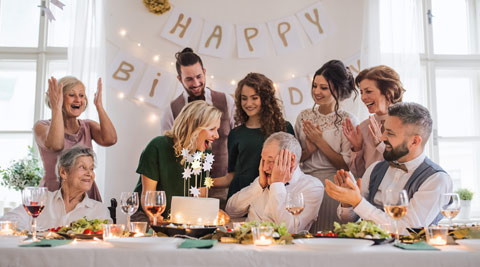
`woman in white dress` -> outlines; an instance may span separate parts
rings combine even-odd
[[[331,60],[323,65],[315,74],[313,80],[311,93],[315,104],[313,108],[302,111],[297,118],[295,128],[295,134],[298,138],[302,147],[301,168],[303,172],[319,178],[323,184],[326,178],[332,180],[337,170],[341,169],[348,170],[348,165],[350,158],[351,145],[347,138],[343,135],[342,124],[347,117],[355,124],[356,120],[351,114],[339,108],[339,102],[349,97],[353,93],[358,94],[355,88],[353,76],[351,72],[341,61],[335,60]],[[320,208],[317,220],[310,229],[312,233],[333,229],[333,222],[337,220],[336,210],[339,203],[331,198],[327,195],[325,195]]]

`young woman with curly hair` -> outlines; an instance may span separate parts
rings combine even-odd
[[[405,90],[396,71],[389,67],[384,65],[381,65],[363,70],[356,76],[355,83],[361,93],[361,98],[371,115],[368,119],[362,121],[356,128],[348,119],[344,121],[343,130],[344,134],[352,145],[351,160],[349,166],[351,172],[357,177],[362,177],[366,169],[373,163],[383,159],[383,153],[385,149],[385,144],[380,140],[383,133],[383,124],[387,116],[389,106],[401,101]]]
[[[342,124],[345,119],[349,118],[353,121],[357,120],[353,116],[339,107],[340,101],[347,99],[353,93],[357,94],[354,84],[354,79],[352,74],[348,68],[339,60],[331,60],[323,65],[315,74],[312,83],[311,95],[315,103],[314,107],[302,111],[297,118],[295,128],[296,135],[299,140],[302,147],[302,155],[301,159],[303,172],[316,177],[323,183],[327,179],[333,180],[337,170],[343,169],[348,171],[348,164],[350,160],[351,144],[342,132]],[[336,211],[339,203],[327,195],[325,195],[321,205],[316,223],[312,225],[312,230],[314,234],[319,230],[329,230],[333,229],[333,223],[337,218]]]
[[[258,176],[258,172],[262,147],[265,139],[275,132],[283,131],[294,135],[294,131],[292,126],[289,122],[285,120],[278,100],[275,96],[275,89],[272,81],[264,75],[259,73],[250,73],[238,83],[235,93],[236,114],[235,119],[237,127],[231,130],[228,137],[228,174],[222,182],[215,181],[215,186],[229,186],[228,198],[245,187],[251,184]]]

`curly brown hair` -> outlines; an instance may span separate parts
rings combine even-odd
[[[286,131],[287,124],[283,116],[280,106],[279,101],[275,96],[275,89],[272,81],[264,75],[259,73],[248,73],[246,77],[239,81],[235,92],[235,98],[236,110],[235,119],[236,125],[240,125],[245,124],[248,120],[248,116],[243,109],[241,103],[241,95],[243,86],[248,86],[254,89],[256,93],[260,96],[261,101],[260,116],[260,120],[262,123],[260,130],[264,134],[265,138],[269,137],[273,132]]]
[[[398,74],[395,70],[385,65],[377,66],[362,70],[357,76],[355,80],[355,84],[359,89],[360,82],[366,79],[371,80],[376,82],[377,86],[380,91],[392,105],[393,104],[403,101],[402,100],[403,95],[406,90],[405,90]]]

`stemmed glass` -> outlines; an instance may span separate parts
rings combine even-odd
[[[293,215],[294,217],[294,234],[298,233],[297,232],[297,217],[304,209],[304,201],[303,194],[301,193],[291,192],[287,192],[285,206],[287,211]]]
[[[138,193],[136,192],[122,192],[120,197],[120,201],[121,211],[125,214],[127,215],[127,225],[129,232],[130,230],[130,216],[134,214],[137,210],[139,206],[139,202]]]
[[[37,225],[36,223],[36,219],[44,209],[47,199],[47,193],[48,191],[46,187],[25,187],[22,192],[22,199],[23,205],[26,211],[32,218],[32,241],[38,241],[36,234],[36,229]]]
[[[384,205],[384,209],[389,216],[393,219],[395,230],[395,244],[400,244],[399,237],[399,231],[397,221],[398,220],[406,215],[409,202],[408,196],[406,190],[400,190],[402,191],[391,189],[387,189],[385,196]]]
[[[153,225],[157,225],[157,216],[161,215],[164,211],[166,207],[166,198],[165,191],[147,191],[145,197],[145,210],[152,218],[153,216]]]
[[[449,220],[449,228],[453,227],[452,226],[452,220],[460,211],[460,199],[458,194],[456,193],[444,193],[446,194],[442,194],[441,200],[440,202],[442,215],[448,218]]]

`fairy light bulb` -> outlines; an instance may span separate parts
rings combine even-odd
[[[123,92],[119,92],[118,94],[118,98],[121,99],[122,99],[126,96],[125,95]]]
[[[144,102],[144,98],[140,96],[138,99],[140,102]]]
[[[157,62],[160,60],[160,56],[159,55],[155,55],[153,58],[154,61]]]
[[[140,47],[141,45],[141,43],[137,43],[137,46]]]
[[[233,79],[230,83],[232,84],[230,85],[235,85],[236,83],[235,79],[234,81]]]
[[[211,75],[210,78],[213,79],[214,79],[214,75]]]
[[[122,28],[119,32],[119,35],[123,37],[125,37],[127,33],[127,31],[123,29]]]

